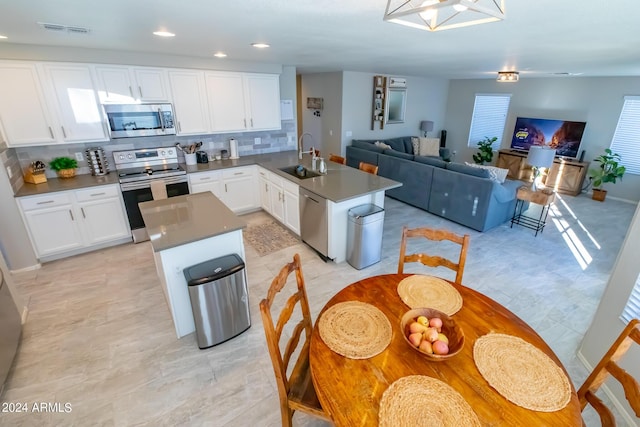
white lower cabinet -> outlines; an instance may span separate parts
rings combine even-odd
[[[73,191],[55,192],[39,196],[22,197],[17,200],[38,259],[61,254],[127,238],[131,235],[120,191],[118,185],[108,185]]]
[[[234,212],[244,212],[257,209],[261,206],[256,187],[256,181],[255,166],[243,166],[233,168],[225,169],[221,171],[213,171],[201,172],[189,174],[190,192],[195,193],[206,191],[210,191],[224,203],[228,208]]]
[[[265,169],[261,167],[258,167],[258,182],[259,184],[258,191],[260,199],[260,207],[269,213],[271,213],[271,202],[269,190],[269,172]]]
[[[299,194],[299,190],[298,185],[287,180],[283,180],[284,224],[290,229],[298,235],[300,235]]]
[[[260,202],[262,209],[269,213],[276,219],[296,234],[300,236],[299,202],[298,185],[262,167],[258,167],[258,187],[260,195]]]
[[[271,215],[279,221],[279,222],[284,223],[284,192],[282,186],[282,178],[274,174],[270,174],[269,190],[271,206]]]

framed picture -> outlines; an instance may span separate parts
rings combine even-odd
[[[308,109],[321,110],[323,109],[323,98],[316,98],[308,97],[307,100],[307,107]]]

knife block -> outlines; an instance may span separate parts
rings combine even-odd
[[[24,176],[24,181],[30,183],[37,184],[47,182],[47,178],[45,174],[45,169],[37,169],[32,165],[28,167],[28,168]]]

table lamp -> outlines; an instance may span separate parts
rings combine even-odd
[[[532,166],[534,179],[531,187],[532,191],[537,191],[538,187],[540,184],[540,176],[543,168],[549,168],[553,163],[556,151],[555,149],[552,149],[545,146],[540,146],[534,145],[530,147],[527,158],[527,163]]]
[[[420,124],[420,130],[424,132],[424,137],[427,137],[427,134],[428,132],[433,130],[433,122],[431,121],[421,121]]]

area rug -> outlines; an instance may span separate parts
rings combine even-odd
[[[270,220],[264,223],[255,225],[249,225],[244,231],[243,236],[245,240],[250,246],[254,248],[260,257],[264,256],[277,251],[294,245],[300,242],[295,236],[284,227],[275,221]]]

